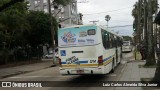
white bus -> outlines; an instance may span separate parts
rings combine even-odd
[[[120,63],[122,46],[121,47],[122,41],[122,37],[118,36],[117,34],[110,31],[103,27],[94,25],[81,25],[77,26],[65,28],[62,28],[58,30],[58,36],[59,56],[59,65],[60,73],[65,75],[84,74],[105,74],[111,72],[109,71],[114,71],[114,68]]]
[[[132,46],[130,41],[123,41],[122,50],[122,52],[131,52],[132,51],[132,47],[134,46]]]

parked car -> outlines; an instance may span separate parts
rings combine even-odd
[[[45,58],[49,59],[47,58],[53,58],[53,51],[52,53],[47,54],[46,53]]]
[[[58,48],[55,48],[54,52],[55,50],[55,57],[58,58],[59,57],[58,52]]]

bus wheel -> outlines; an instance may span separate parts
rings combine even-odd
[[[111,73],[114,73],[114,58],[112,61],[112,68]]]

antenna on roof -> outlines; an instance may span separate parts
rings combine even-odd
[[[100,21],[98,20],[94,20],[92,21],[88,21],[91,22],[95,25],[97,24],[95,23]]]

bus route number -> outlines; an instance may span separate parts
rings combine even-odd
[[[90,60],[90,63],[96,63],[96,60]]]

